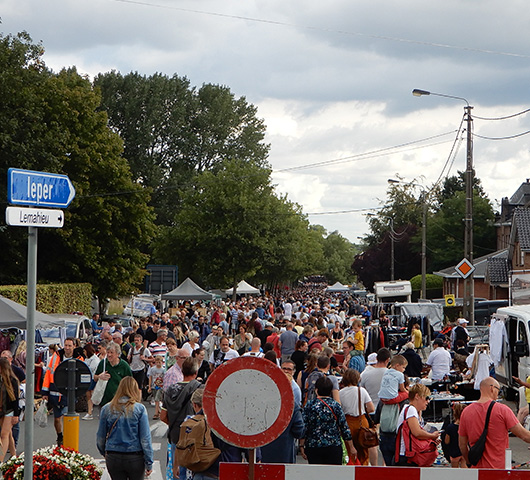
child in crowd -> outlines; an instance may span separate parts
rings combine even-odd
[[[460,420],[462,412],[466,405],[459,403],[455,403],[452,408],[453,410],[453,423],[447,425],[445,433],[444,443],[449,446],[449,454],[452,468],[468,468],[459,447],[459,437],[458,433]]]
[[[400,355],[395,355],[391,360],[389,366],[390,368],[385,371],[381,381],[381,385],[378,396],[381,402],[388,405],[393,404],[400,403],[408,398],[408,391],[405,386],[405,379],[404,372],[408,362],[404,356]]]
[[[155,356],[155,365],[150,367],[147,374],[148,378],[148,392],[152,393],[155,404],[155,413],[152,419],[159,419],[160,411],[160,404],[163,398],[163,383],[165,370],[164,365],[164,356]]]
[[[421,329],[419,324],[415,323],[412,327],[411,338],[412,336],[412,341],[414,345],[414,348],[417,350],[423,347],[423,342]]]
[[[354,319],[352,323],[352,327],[351,327],[353,334],[353,339],[354,349],[351,353],[351,356],[364,355],[364,336],[362,330],[362,321],[358,319]]]

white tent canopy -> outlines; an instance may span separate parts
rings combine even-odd
[[[261,293],[259,289],[250,285],[246,281],[242,280],[238,284],[236,288],[236,293],[238,294],[242,294],[257,295]],[[233,294],[233,288],[226,290],[226,294],[231,295]]]
[[[331,286],[329,286],[326,288],[326,292],[345,292],[349,291],[349,287],[345,285],[344,285],[337,281],[336,283]]]
[[[213,296],[212,294],[207,292],[196,284],[188,277],[175,289],[167,293],[162,295],[162,300],[212,300]]]

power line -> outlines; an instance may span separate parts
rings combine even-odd
[[[530,112],[530,108],[525,110],[511,115],[500,117],[489,117],[491,118],[486,117],[482,117],[474,115],[473,114],[473,119],[478,119],[488,121],[495,121],[508,119],[516,117],[524,114],[528,112]]]
[[[526,131],[521,133],[510,136],[502,137],[490,137],[484,136],[474,133],[472,133],[473,136],[479,138],[487,140],[497,141],[500,140],[507,140],[517,138],[526,135],[530,133],[530,131]]]
[[[460,134],[463,133],[462,128],[465,116],[463,116],[460,124],[458,128],[456,137],[452,146],[445,164],[438,178],[434,184],[431,190],[433,190],[441,183],[442,179],[446,179],[448,176],[460,147],[463,140],[463,135]],[[443,174],[447,167],[447,173]]]
[[[352,161],[369,159],[391,153],[393,154],[404,153],[411,150],[439,145],[448,142],[444,141],[420,146],[410,149],[400,151],[392,152],[392,150],[397,150],[404,147],[428,141],[437,138],[452,134],[457,130],[452,131],[405,143],[372,151],[340,158],[292,167],[272,171],[275,173],[280,173],[331,165],[345,163]]]
[[[310,26],[246,16],[207,11],[164,5],[142,1],[134,0],[115,0],[113,1],[124,3],[173,10],[204,15],[235,19],[250,22],[260,23],[286,27],[292,27],[351,36],[356,36],[381,40],[440,48],[480,53],[493,55],[497,55],[521,58],[530,58],[530,55],[510,52],[506,52],[455,45],[415,40],[376,34],[371,34],[341,30],[323,27]]]

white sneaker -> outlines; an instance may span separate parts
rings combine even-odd
[[[87,413],[83,418],[82,416],[82,420],[93,420],[93,416],[92,415]]]

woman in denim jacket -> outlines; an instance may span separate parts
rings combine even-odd
[[[111,402],[103,407],[100,414],[100,421],[97,436],[97,447],[100,453],[105,456],[107,469],[112,480],[143,480],[145,475],[149,476],[152,472],[153,458],[153,451],[147,411],[145,407],[141,402],[141,394],[136,381],[133,377],[126,377],[121,380],[116,393]]]

